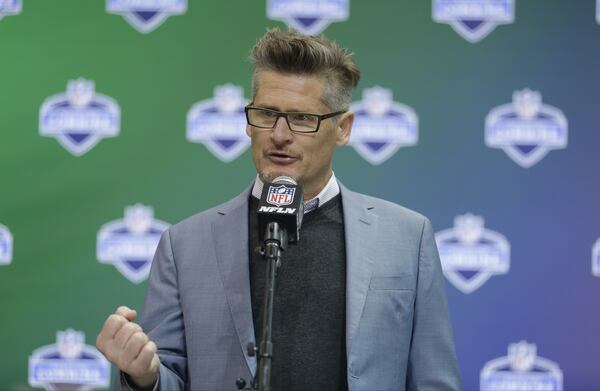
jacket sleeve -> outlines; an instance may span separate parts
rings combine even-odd
[[[161,363],[159,378],[158,390],[165,391],[184,390],[187,382],[187,361],[185,331],[178,287],[177,269],[175,263],[171,242],[170,229],[163,233],[153,260],[140,324],[150,340],[156,343]]]
[[[453,335],[447,305],[444,280],[439,257],[432,230],[430,221],[426,218],[423,225],[419,250],[419,261],[412,336],[407,373],[406,390],[460,390],[460,376],[456,358]]]

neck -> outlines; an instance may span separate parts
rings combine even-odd
[[[304,189],[304,199],[306,200],[310,200],[317,196],[325,187],[331,178],[332,174],[332,170],[329,170],[328,174],[324,177],[324,180],[313,186],[306,186]]]

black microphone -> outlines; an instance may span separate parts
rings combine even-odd
[[[277,222],[287,233],[288,243],[296,243],[299,239],[299,235],[303,214],[304,207],[303,198],[303,188],[292,178],[285,176],[280,176],[274,179],[272,183],[265,183],[262,192],[258,207],[258,224],[260,240],[264,240],[265,231],[269,223]]]

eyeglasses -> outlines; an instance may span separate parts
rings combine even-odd
[[[322,120],[334,117],[347,111],[339,111],[321,115],[309,113],[295,112],[282,112],[269,109],[254,107],[249,105],[245,107],[247,123],[252,126],[259,128],[273,128],[280,117],[284,117],[290,130],[299,133],[313,133],[318,131]]]

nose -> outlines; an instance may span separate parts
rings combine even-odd
[[[293,135],[291,131],[285,118],[283,117],[279,117],[276,122],[271,132],[271,138],[276,146],[281,146],[290,143],[293,139]]]

